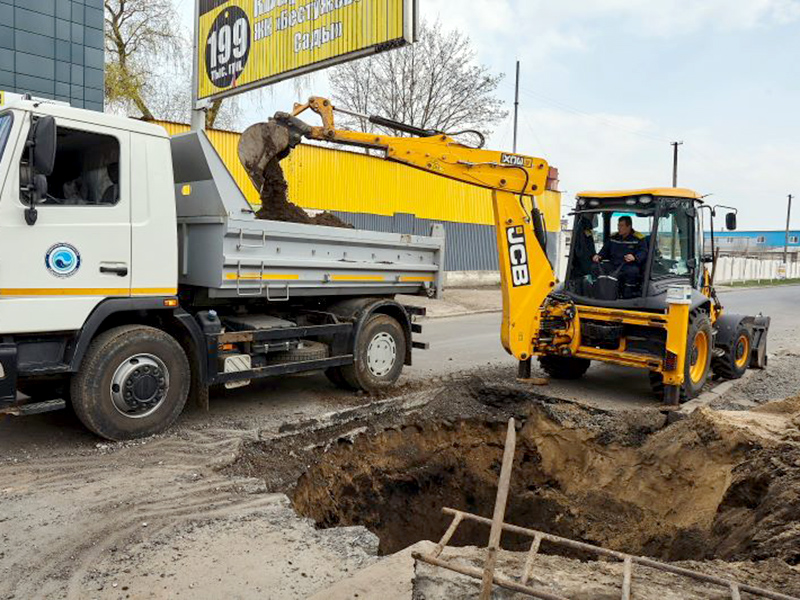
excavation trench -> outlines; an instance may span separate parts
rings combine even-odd
[[[602,414],[568,405],[541,404],[530,407],[519,428],[507,522],[622,551],[672,560],[719,558],[733,560],[779,558],[790,564],[800,563],[800,452],[795,444],[771,443],[711,411],[699,411],[690,418],[667,427],[659,413]],[[362,524],[380,538],[380,553],[393,553],[423,539],[438,541],[451,520],[441,510],[448,506],[491,518],[507,426],[503,420],[482,417],[456,421],[446,420],[420,421],[342,439],[318,451],[290,494],[298,514],[312,518],[322,528]],[[488,538],[488,527],[463,523],[450,544],[457,546],[484,546]],[[511,534],[503,536],[503,547],[509,550],[527,550],[531,540]],[[541,551],[581,558],[588,557],[544,545]]]

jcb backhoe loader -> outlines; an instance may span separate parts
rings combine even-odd
[[[701,197],[689,189],[659,188],[609,192],[586,192],[578,195],[566,280],[559,286],[547,250],[547,228],[542,214],[561,215],[544,204],[546,190],[556,190],[558,174],[544,159],[469,147],[446,133],[421,129],[379,117],[343,112],[412,137],[397,137],[339,129],[335,125],[334,108],[329,100],[314,97],[305,105],[296,105],[292,114],[279,113],[267,124],[256,125],[243,135],[240,155],[252,178],[264,180],[258,171],[287,155],[303,138],[381,150],[388,160],[492,190],[502,286],[503,308],[501,339],[505,349],[519,360],[519,378],[530,379],[532,357],[537,356],[543,369],[553,378],[576,379],[584,375],[592,360],[648,369],[654,392],[670,406],[698,395],[712,372],[726,380],[741,377],[748,368],[765,368],[769,317],[726,314],[714,290],[713,277],[705,266],[714,263],[713,220],[717,210],[704,204]],[[621,283],[617,266],[604,261],[605,247],[616,239],[613,229],[621,218],[635,230],[642,256],[627,266],[627,277]],[[309,108],[322,118],[322,126],[310,126],[297,117]],[[704,241],[704,215],[713,232],[709,245]],[[736,229],[736,214],[726,214],[727,228]]]

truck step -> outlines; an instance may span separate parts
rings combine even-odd
[[[66,408],[66,400],[50,400],[43,402],[33,403],[4,407],[0,407],[0,415],[22,416],[26,416],[61,410]]]

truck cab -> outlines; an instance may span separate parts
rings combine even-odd
[[[79,330],[99,304],[109,298],[173,296],[177,293],[177,237],[170,142],[163,128],[133,120],[44,102],[22,101],[0,114],[0,324],[3,335],[34,335]],[[34,172],[33,137],[38,125],[46,120],[56,128],[53,169],[47,176]],[[35,190],[36,179],[46,182],[45,189]],[[30,214],[35,209],[36,221],[29,225]],[[43,363],[56,356],[39,356]]]

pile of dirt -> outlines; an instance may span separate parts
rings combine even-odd
[[[353,229],[353,226],[343,221],[331,213],[325,212],[313,217],[309,216],[303,209],[290,201],[288,195],[288,185],[279,162],[290,153],[290,141],[288,131],[274,122],[254,124],[244,132],[240,140],[239,157],[254,186],[259,192],[262,205],[256,215],[258,219]]]
[[[330,212],[324,212],[312,217],[307,214],[302,208],[288,200],[288,186],[282,169],[277,158],[268,164],[263,174],[263,182],[260,193],[262,205],[256,215],[257,219],[334,227],[354,229],[353,225],[346,223]]]

